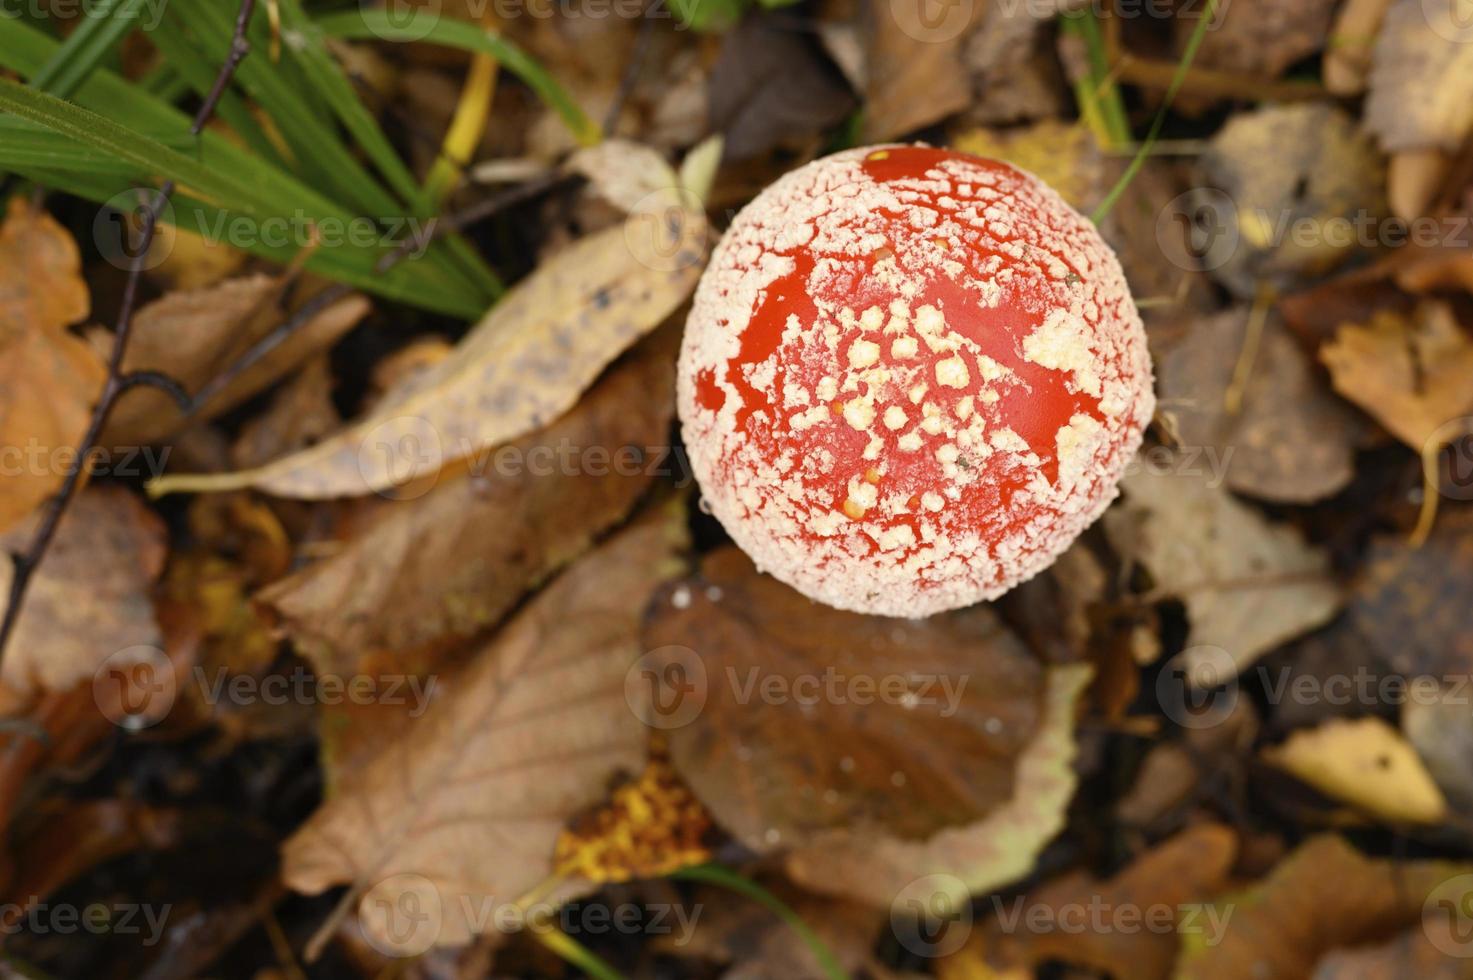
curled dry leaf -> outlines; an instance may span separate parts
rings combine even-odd
[[[784,864],[790,877],[805,888],[827,895],[863,901],[882,906],[903,905],[907,896],[953,908],[970,893],[984,892],[1025,876],[1044,846],[1063,827],[1065,810],[1076,786],[1074,737],[1076,702],[1090,679],[1090,669],[1082,664],[1048,668],[1043,708],[1037,733],[1016,759],[1013,794],[985,818],[964,826],[945,829],[920,842],[844,828],[833,829],[788,855]],[[933,876],[923,883],[924,894],[916,895],[916,880]]]
[[[1331,798],[1353,806],[1381,820],[1392,823],[1437,824],[1447,817],[1447,802],[1414,750],[1395,729],[1379,717],[1371,716],[1356,719],[1333,718],[1316,728],[1296,731],[1281,745],[1268,747],[1262,752],[1264,760],[1289,772]]]
[[[288,632],[321,672],[352,672],[371,662],[408,666],[417,656],[435,653],[495,623],[532,587],[583,551],[595,537],[626,516],[663,466],[673,403],[674,376],[667,345],[651,343],[598,383],[573,410],[543,430],[477,457],[467,472],[440,483],[422,497],[389,505],[379,519],[336,553],[267,588],[259,597],[283,620]]]
[[[125,371],[154,370],[174,378],[192,395],[227,368],[235,359],[282,322],[287,313],[278,305],[286,284],[277,276],[253,275],[228,280],[205,288],[170,293],[140,309],[135,316],[132,335],[123,366]],[[333,303],[294,332],[284,342],[243,373],[191,416],[192,421],[209,420],[262,390],[313,355],[326,350],[366,315],[370,305],[364,297],[353,295]],[[104,433],[102,444],[116,446],[150,444],[172,435],[185,421],[177,405],[166,394],[150,388],[134,389],[119,401]]]
[[[580,240],[553,256],[506,295],[442,362],[401,382],[380,400],[371,413],[332,438],[261,467],[231,474],[171,477],[154,482],[153,492],[232,489],[250,486],[281,496],[316,499],[378,492],[436,472],[445,464],[539,428],[567,410],[611,361],[670,314],[686,298],[699,275],[708,242],[705,214],[685,207],[644,214]]]
[[[20,195],[11,199],[5,222],[0,228],[0,447],[7,448],[3,490],[0,494],[0,533],[33,511],[62,484],[71,460],[63,454],[74,449],[86,429],[91,409],[104,381],[103,363],[91,345],[66,331],[68,326],[86,317],[91,307],[87,287],[81,277],[79,252],[70,234],[45,213],[31,209]]]
[[[163,568],[167,548],[162,523],[136,497],[118,488],[89,488],[79,495],[69,509],[42,564],[35,573],[0,673],[0,682],[13,693],[60,692],[83,680],[90,680],[107,658],[136,646],[157,649],[163,645],[149,592]],[[34,516],[0,538],[0,596],[7,595],[13,571],[8,554],[23,551],[34,531]],[[136,657],[120,655],[120,664],[148,660],[149,651],[141,649]]]
[[[1332,495],[1344,487],[1353,477],[1353,451],[1357,425],[1353,413],[1323,387],[1306,356],[1274,316],[1266,322],[1249,381],[1243,391],[1240,413],[1228,414],[1225,400],[1248,329],[1250,310],[1245,306],[1208,317],[1192,319],[1184,336],[1157,360],[1161,408],[1176,419],[1176,435],[1183,445],[1193,447],[1214,475],[1224,475],[1231,490],[1274,502],[1305,504]]]
[[[401,948],[406,940],[382,909],[407,908],[412,900],[437,911],[434,936],[437,945],[462,945],[497,925],[491,916],[477,917],[477,910],[512,901],[537,887],[551,873],[555,842],[569,818],[604,798],[609,780],[619,772],[636,773],[644,766],[647,730],[625,699],[626,674],[637,659],[638,620],[654,589],[681,569],[675,551],[683,545],[683,514],[673,511],[626,530],[558,578],[502,629],[455,680],[454,688],[368,764],[341,775],[337,791],[283,847],[283,877],[290,888],[313,895],[344,883],[361,899],[360,922],[387,948]]]
[[[1231,916],[1219,942],[1208,943],[1206,933],[1186,936],[1176,972],[1177,980],[1302,980],[1313,975],[1316,962],[1334,950],[1357,946],[1421,923],[1440,893],[1452,879],[1473,870],[1473,866],[1431,861],[1397,862],[1366,858],[1336,835],[1314,837],[1281,862],[1264,882],[1245,892],[1226,896],[1215,902],[1218,915]]]
[[[985,816],[1013,796],[1017,755],[1037,732],[1042,709],[1043,669],[985,606],[923,620],[892,619],[844,612],[814,603],[776,580],[758,573],[743,552],[727,547],[704,560],[699,576],[668,588],[654,607],[644,636],[651,668],[666,682],[685,675],[704,677],[704,703],[698,715],[668,732],[672,762],[722,824],[749,847],[759,851],[811,842],[826,831],[844,828],[914,840]],[[660,690],[662,704],[679,692]]]
[[[1223,682],[1217,674],[1223,650],[1239,671],[1276,646],[1329,621],[1341,606],[1341,596],[1328,575],[1328,557],[1306,543],[1294,527],[1271,523],[1202,474],[1185,454],[1157,457],[1154,449],[1143,467],[1121,481],[1126,500],[1105,514],[1105,528],[1116,550],[1145,566],[1160,593],[1182,599],[1191,625],[1183,666],[1190,681],[1212,675],[1212,683]]]
[[[1009,903],[997,898],[977,943],[994,963],[1022,963],[1034,968],[1045,961],[1059,960],[1103,971],[1117,980],[1167,980],[1177,954],[1180,932],[1221,929],[1223,922],[1202,918],[1200,905],[1227,886],[1238,849],[1237,834],[1220,824],[1201,824],[1185,830],[1144,853],[1110,879],[1102,881],[1081,870],[1055,878]],[[1042,929],[1028,925],[1036,921],[1048,924]],[[1104,919],[1080,918],[1102,913]]]
[[[1405,444],[1420,453],[1442,425],[1473,412],[1473,344],[1458,324],[1449,305],[1427,299],[1410,316],[1383,310],[1365,325],[1343,324],[1332,342],[1321,347],[1320,354],[1339,393],[1362,408]]]
[[[1386,13],[1375,48],[1364,122],[1388,152],[1434,147],[1454,153],[1473,124],[1473,27],[1460,7],[1462,0],[1396,0]]]

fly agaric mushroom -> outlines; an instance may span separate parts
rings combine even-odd
[[[1037,178],[1004,163],[924,146],[884,146],[845,151],[785,174],[737,215],[701,279],[686,327],[679,367],[679,411],[689,458],[710,511],[759,567],[817,601],[857,612],[918,617],[996,597],[1047,567],[1107,506],[1154,410],[1151,373],[1143,327],[1117,259],[1094,227]]]

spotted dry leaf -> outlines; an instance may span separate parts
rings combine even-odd
[[[972,823],[1003,804],[1013,794],[1017,756],[1035,734],[1040,720],[1045,671],[986,605],[917,621],[846,613],[813,602],[787,586],[759,573],[741,551],[728,547],[705,559],[697,576],[667,588],[653,607],[645,635],[649,665],[662,684],[657,703],[671,704],[669,742],[673,764],[726,828],[755,851],[800,844],[834,828],[855,828],[918,840],[944,827]],[[687,721],[679,713],[680,677],[705,677],[697,696],[701,710]]]
[[[33,578],[0,673],[0,681],[13,692],[62,691],[83,680],[91,679],[101,664],[114,654],[136,647],[160,648],[162,642],[149,592],[163,568],[166,551],[164,529],[158,518],[133,495],[115,487],[85,489],[71,505],[45,558]],[[0,555],[23,551],[31,536],[37,519],[33,517],[0,538]],[[0,557],[0,597],[8,592],[13,569],[9,557]],[[137,662],[149,659],[147,650],[136,655],[120,655],[120,661]]]
[[[1326,45],[1326,37],[1337,0],[1297,0],[1293,3],[1284,3],[1279,0],[1232,0],[1218,4],[1215,22],[1203,34],[1193,64],[1205,69],[1218,69],[1252,75],[1278,77],[1295,63],[1321,50]],[[1173,20],[1179,57],[1197,28],[1209,5],[1204,1],[1180,7],[1180,13]]]
[[[1205,930],[1185,935],[1175,975],[1178,980],[1302,980],[1315,975],[1315,963],[1331,952],[1388,937],[1408,927],[1424,926],[1430,939],[1444,943],[1443,949],[1466,947],[1466,937],[1458,938],[1456,929],[1468,922],[1466,908],[1473,866],[1446,862],[1381,860],[1364,856],[1336,835],[1313,837],[1281,862],[1267,879],[1247,891],[1223,896],[1214,903],[1216,918],[1228,917],[1222,935],[1211,935]],[[1441,907],[1444,901],[1454,910],[1451,916]],[[1448,918],[1457,919],[1449,932]]]
[[[499,632],[454,679],[452,689],[374,758],[341,776],[335,793],[283,847],[283,879],[294,890],[312,894],[347,883],[361,900],[359,920],[390,948],[399,948],[406,938],[381,911],[415,904],[440,910],[433,938],[441,945],[463,945],[478,933],[496,928],[496,920],[476,911],[517,900],[545,880],[551,871],[555,844],[568,819],[604,798],[610,780],[619,773],[636,774],[645,763],[647,731],[625,698],[626,674],[638,657],[638,621],[652,591],[681,569],[674,552],[684,543],[682,515],[672,512],[623,532],[557,579]]]
[[[71,464],[70,454],[86,429],[92,404],[104,383],[102,360],[90,345],[66,331],[68,326],[88,316],[90,305],[87,287],[81,277],[79,253],[70,235],[46,213],[30,209],[22,196],[13,198],[0,233],[0,451],[4,451],[4,475],[0,482],[0,533],[33,511],[60,486]]]
[[[1312,371],[1310,360],[1290,337],[1276,316],[1267,321],[1238,415],[1228,414],[1225,400],[1247,332],[1250,310],[1243,306],[1204,318],[1194,318],[1182,339],[1165,351],[1158,361],[1159,407],[1176,419],[1175,435],[1215,473],[1225,473],[1228,488],[1273,502],[1308,503],[1332,495],[1345,486],[1353,476],[1353,448],[1358,426],[1352,411],[1330,393]]]
[[[673,412],[674,371],[667,345],[650,345],[598,383],[573,410],[543,430],[479,456],[471,470],[440,482],[423,497],[394,503],[381,518],[330,556],[269,587],[259,596],[283,621],[288,632],[322,672],[353,672],[373,663],[407,666],[421,655],[432,656],[497,622],[529,589],[584,550],[595,537],[626,516],[668,461],[663,450]]]
[[[153,484],[153,492],[232,489],[250,486],[281,496],[314,499],[367,494],[397,486],[439,470],[441,466],[544,426],[567,410],[612,360],[671,313],[687,297],[699,276],[707,244],[705,214],[673,207],[659,213],[646,213],[582,239],[555,255],[506,295],[442,362],[407,378],[385,394],[369,415],[318,445],[255,469],[230,474],[168,477]]]
[[[1121,483],[1125,500],[1105,514],[1105,530],[1117,551],[1146,568],[1160,593],[1182,599],[1191,625],[1183,666],[1191,679],[1220,666],[1224,652],[1239,671],[1280,644],[1329,621],[1338,610],[1342,599],[1330,577],[1327,555],[1306,543],[1294,527],[1271,523],[1210,479],[1190,457],[1153,451]]]
[[[1365,112],[1365,124],[1388,152],[1434,148],[1455,152],[1473,124],[1473,23],[1469,23],[1462,0],[1396,0],[1385,16],[1375,49]]]
[[[1365,410],[1406,445],[1420,453],[1442,426],[1473,412],[1473,344],[1457,322],[1449,305],[1428,299],[1408,315],[1390,311],[1379,312],[1365,325],[1343,324],[1333,341],[1322,346],[1319,356],[1329,370],[1336,391]]]

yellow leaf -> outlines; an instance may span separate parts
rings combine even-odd
[[[1446,801],[1414,750],[1394,728],[1376,716],[1354,719],[1333,719],[1314,729],[1295,732],[1282,745],[1264,750],[1265,760],[1287,771],[1325,794],[1390,823],[1439,824],[1447,815]]]

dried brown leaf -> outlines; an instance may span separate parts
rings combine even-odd
[[[673,368],[664,345],[650,345],[598,383],[572,411],[541,431],[482,455],[473,470],[441,483],[420,498],[389,504],[383,517],[331,556],[269,587],[259,596],[283,619],[289,633],[321,671],[351,672],[371,663],[408,665],[426,653],[433,655],[498,621],[528,589],[583,551],[596,536],[623,518],[651,484],[663,458],[673,406]]]
[[[1239,671],[1280,644],[1327,622],[1340,607],[1340,593],[1329,577],[1327,557],[1306,543],[1294,528],[1269,521],[1194,470],[1184,456],[1150,457],[1147,464],[1121,481],[1126,500],[1105,514],[1105,529],[1117,550],[1146,567],[1160,592],[1183,600],[1191,626],[1182,666],[1191,680],[1212,673],[1211,683],[1222,683],[1223,653]]]
[[[282,322],[285,314],[276,304],[284,284],[278,277],[254,275],[227,280],[201,289],[171,293],[143,307],[137,313],[124,366],[125,371],[149,370],[167,374],[193,394],[228,367],[240,354]],[[208,420],[259,392],[315,354],[326,350],[369,312],[369,302],[361,296],[350,296],[330,305],[234,381],[191,416],[192,420]],[[129,392],[118,404],[105,430],[102,443],[115,446],[149,444],[169,437],[185,422],[176,404],[164,393],[143,387]]]
[[[1228,414],[1225,401],[1247,333],[1250,311],[1243,306],[1210,317],[1193,319],[1185,335],[1158,359],[1160,407],[1175,419],[1177,437],[1235,491],[1275,502],[1308,503],[1332,495],[1345,486],[1353,476],[1353,442],[1358,428],[1353,413],[1323,387],[1306,356],[1274,316],[1265,325],[1239,415]]]
[[[648,665],[661,680],[697,676],[699,713],[687,721],[677,708],[670,713],[669,749],[677,769],[727,829],[755,851],[804,844],[827,831],[841,828],[914,840],[982,817],[1001,806],[1013,793],[1017,755],[1038,730],[1044,681],[1042,668],[985,606],[925,620],[890,619],[843,612],[822,606],[755,570],[748,557],[729,547],[704,560],[699,576],[670,587],[653,607],[645,635]],[[659,703],[677,704],[673,687],[658,691]]]
[[[1404,443],[1419,453],[1443,424],[1473,411],[1473,345],[1446,304],[1431,300],[1421,303],[1410,316],[1388,311],[1379,312],[1365,325],[1343,324],[1334,341],[1321,347],[1320,356],[1330,372],[1335,389],[1367,412]]]
[[[91,302],[80,273],[80,257],[71,236],[46,213],[30,209],[22,197],[14,197],[0,232],[0,475],[0,533],[29,514],[59,488],[73,462],[72,452],[86,430],[92,404],[105,381],[103,363],[94,349],[65,328],[87,316]]]
[[[1260,980],[1301,980],[1311,975],[1318,959],[1335,949],[1377,941],[1422,922],[1442,892],[1471,866],[1429,861],[1395,862],[1364,857],[1339,837],[1326,835],[1313,838],[1280,863],[1265,881],[1246,892],[1225,896],[1216,903],[1219,912],[1231,916],[1220,942],[1208,943],[1206,934],[1186,936],[1176,975],[1179,980],[1237,980],[1250,976]]]
[[[1064,826],[1064,813],[1077,782],[1073,768],[1076,702],[1090,678],[1089,668],[1079,665],[1048,668],[1043,712],[1037,734],[1017,757],[1013,795],[984,819],[968,825],[943,830],[920,842],[842,828],[824,833],[810,845],[790,853],[784,863],[790,877],[808,890],[909,911],[908,902],[919,901],[931,907],[956,907],[970,893],[984,892],[1024,877],[1033,866],[1038,852]]]
[[[496,928],[496,919],[479,917],[476,910],[517,900],[544,881],[551,870],[555,841],[570,817],[603,798],[611,776],[639,771],[645,760],[646,730],[626,700],[625,675],[637,658],[637,621],[653,589],[681,568],[673,553],[683,538],[679,512],[625,531],[553,582],[483,648],[449,693],[363,768],[343,774],[336,792],[283,847],[283,878],[290,887],[312,895],[346,882],[361,899],[360,921],[391,949],[409,941],[394,932],[393,910],[416,900],[435,910],[431,937],[415,931],[415,944],[464,945],[476,934]]]
[[[63,520],[49,550],[33,578],[5,658],[0,680],[14,693],[60,692],[85,679],[90,679],[108,657],[137,646],[158,649],[162,643],[149,592],[162,570],[166,551],[164,529],[158,518],[133,495],[117,488],[89,488],[76,498]],[[13,573],[8,554],[23,551],[34,530],[34,517],[0,538],[0,596],[7,593]],[[123,657],[120,662],[133,662],[147,657]]]

